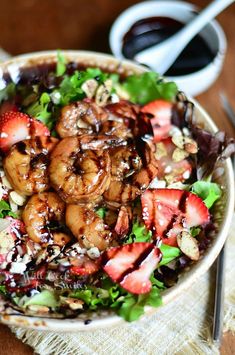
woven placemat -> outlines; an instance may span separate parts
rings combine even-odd
[[[35,349],[35,352],[44,355],[50,354],[61,355],[83,355],[87,354],[108,355],[131,355],[164,354],[168,355],[179,354],[191,355],[200,354],[219,354],[219,350],[212,344],[211,337],[211,332],[213,316],[215,276],[215,267],[213,267],[204,275],[186,292],[174,301],[169,304],[158,309],[153,316],[146,317],[141,321],[131,324],[127,324],[110,329],[99,330],[88,332],[64,333],[57,333],[49,331],[28,330],[12,327],[11,329],[16,335],[20,339]],[[235,269],[234,265],[235,247],[235,216],[234,216],[227,243],[226,254],[226,275],[224,331],[235,331]]]

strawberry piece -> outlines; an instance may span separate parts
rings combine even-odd
[[[82,276],[82,275],[86,276],[90,275],[99,271],[100,267],[100,261],[99,259],[95,260],[91,260],[91,259],[85,256],[84,256],[81,264],[77,266],[72,266],[70,269],[71,274],[76,275]]]
[[[141,294],[148,293],[151,289],[151,283],[149,278],[159,262],[161,258],[161,252],[153,243],[134,243],[112,248],[106,251],[102,256],[104,270],[112,280],[120,284],[123,288],[132,293],[137,294]]]
[[[181,217],[177,217],[179,218],[176,218],[175,222],[173,222],[172,227],[168,232],[166,237],[163,236],[162,238],[162,242],[165,244],[175,247],[178,247],[177,238],[177,236],[184,230],[183,225],[181,221]]]
[[[152,224],[154,220],[154,213],[153,196],[152,190],[146,190],[141,196],[142,212],[142,216],[146,226],[148,229],[152,229]]]
[[[41,121],[34,119],[30,119],[30,126],[31,136],[50,136],[50,131]]]
[[[186,203],[186,216],[187,226],[190,228],[195,226],[199,226],[209,221],[210,217],[208,208],[206,206],[199,196],[192,193],[188,193],[188,197]]]
[[[162,238],[174,216],[176,216],[180,213],[178,207],[183,191],[179,190],[167,189],[160,189],[158,190],[148,190],[141,196],[142,210],[142,215],[147,228],[152,229],[153,228],[156,235]]]
[[[1,103],[0,110],[0,116],[9,111],[12,111],[17,112],[18,110],[18,109],[15,103],[10,101],[3,101],[5,102]]]
[[[17,142],[25,139],[29,134],[29,117],[23,113],[10,111],[2,115],[0,121],[0,147],[2,150],[6,152],[13,144]]]
[[[11,146],[16,143],[23,140],[32,137],[39,136],[46,136],[50,135],[50,131],[48,129],[43,123],[32,118],[25,114],[20,112],[9,111],[0,116],[0,147],[4,152],[8,151]]]
[[[154,234],[162,239],[164,243],[172,245],[177,245],[176,238],[183,229],[205,224],[205,223],[209,222],[210,217],[208,208],[205,205],[201,198],[192,193],[186,191],[175,189],[156,189],[152,190],[148,190],[141,195],[142,213],[143,219],[147,228],[153,230]]]
[[[169,102],[162,100],[156,100],[147,104],[143,107],[142,107],[141,111],[149,116],[150,116],[151,123],[153,128],[154,136],[154,142],[158,142],[168,137],[169,136],[169,132],[172,126],[171,123],[172,110],[173,104]]]
[[[36,268],[36,270],[31,274],[24,274],[23,276],[19,274],[14,274],[14,280],[16,284],[16,286],[11,286],[11,283],[12,279],[9,280],[6,285],[9,292],[16,292],[27,293],[29,290],[36,289],[43,283],[46,277],[47,271],[47,265],[41,265]],[[9,274],[12,276],[12,273]]]
[[[176,148],[172,141],[170,137],[165,139],[156,145],[156,158],[158,162],[158,179],[166,179],[170,183],[178,182],[182,182],[186,180],[190,177],[192,170],[192,166],[188,160],[184,159],[178,162],[173,162],[172,157],[173,153]],[[159,159],[157,158],[159,154]]]
[[[149,254],[145,260],[143,261],[138,269],[128,274],[124,278],[120,283],[121,286],[128,291],[132,293],[138,294],[142,294],[147,293],[151,290],[152,286],[151,282],[149,279],[152,273],[155,269],[157,265],[161,258],[161,254],[159,249],[155,246],[154,248]]]
[[[10,225],[8,230],[7,231],[16,238],[21,238],[22,234],[25,234],[26,232],[25,226],[23,222],[21,220],[17,219],[16,219],[12,217],[7,216],[6,219],[10,221]]]

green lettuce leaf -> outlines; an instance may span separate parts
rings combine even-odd
[[[106,307],[112,303],[112,299],[110,297],[109,291],[102,288],[95,287],[91,286],[87,286],[86,289],[82,290],[78,290],[71,294],[69,295],[72,297],[77,298],[84,301],[88,308],[92,310],[97,310],[98,306],[102,306]]]
[[[161,290],[165,289],[165,286],[159,281],[152,276],[151,281],[153,286],[151,291],[147,294],[141,295],[136,295],[129,293],[117,284],[113,283],[111,279],[104,275],[102,279],[102,287],[86,286],[84,289],[73,292],[68,296],[83,300],[88,308],[88,309],[92,310],[96,310],[100,306],[108,308],[112,308],[118,315],[122,317],[127,321],[133,321],[138,319],[144,312],[144,307],[147,305],[154,307],[158,307],[161,303]]]
[[[104,219],[105,215],[106,215],[107,209],[104,207],[100,207],[102,208],[98,208],[96,211],[96,213],[100,218]]]
[[[193,236],[191,237],[195,237],[200,233],[201,229],[200,227],[193,227],[191,228],[190,229],[190,234]]]
[[[108,74],[101,71],[100,69],[96,68],[88,68],[84,71],[75,71],[75,73],[71,76],[65,75],[58,89],[56,89],[53,93],[57,92],[59,93],[61,98],[59,104],[64,106],[65,105],[69,104],[71,102],[85,98],[85,94],[82,89],[81,87],[84,82],[90,79],[95,79],[100,84],[102,84],[109,76]]]
[[[176,95],[178,89],[175,83],[171,82],[165,82],[160,79],[158,74],[154,72],[147,72],[140,75],[134,75],[127,77],[122,86],[122,87],[129,95],[132,102],[141,104],[143,105],[153,100],[161,98],[170,101],[172,101]]]
[[[125,241],[125,244],[129,244],[135,242],[151,242],[152,232],[148,230],[147,229],[144,224],[139,222],[140,221],[135,221],[133,224],[131,233],[129,235]]]
[[[216,201],[221,197],[222,192],[220,187],[218,184],[206,181],[197,181],[192,185],[191,190],[194,193],[202,199],[207,207],[207,208],[211,208],[215,202]]]
[[[42,93],[38,101],[35,102],[27,108],[26,108],[25,112],[31,116],[41,121],[42,122],[50,129],[53,127],[54,121],[52,118],[52,113],[48,111],[48,106],[51,100],[50,96],[48,93],[44,92],[45,93]]]
[[[131,322],[136,320],[140,318],[140,316],[144,314],[144,307],[146,306],[157,307],[161,305],[162,303],[162,299],[159,290],[155,287],[153,287],[151,291],[147,294],[141,295],[135,295],[129,294],[125,296],[122,302],[121,307],[117,310],[118,315],[125,319],[126,321]]]
[[[6,216],[10,216],[14,218],[17,218],[17,216],[13,211],[12,213],[10,205],[6,202],[7,201],[2,200],[0,202],[0,218],[5,218]]]
[[[162,243],[160,247],[160,249],[162,253],[162,259],[160,263],[159,262],[159,266],[162,266],[167,264],[173,260],[181,255],[181,252],[179,248],[170,246]]]
[[[40,292],[40,293],[33,296],[24,301],[24,307],[26,307],[30,305],[39,305],[55,308],[58,306],[58,301],[54,293],[48,290],[44,290]]]
[[[0,293],[4,295],[6,295],[7,294],[6,287],[5,285],[0,285]]]
[[[56,72],[56,76],[62,76],[66,71],[66,62],[65,58],[60,51],[57,51],[57,59]]]

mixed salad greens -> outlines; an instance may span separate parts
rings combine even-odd
[[[166,82],[155,73],[151,72],[123,77],[116,73],[105,72],[97,68],[78,68],[75,63],[68,63],[59,51],[55,68],[31,69],[30,75],[23,76],[16,84],[6,77],[6,86],[0,93],[0,144],[2,160],[0,195],[0,292],[2,296],[2,312],[11,312],[51,317],[76,317],[82,312],[96,311],[100,309],[111,309],[128,321],[135,321],[143,314],[145,306],[157,307],[162,304],[161,295],[165,289],[174,285],[183,269],[199,259],[215,234],[216,227],[213,220],[213,207],[222,195],[222,187],[212,180],[214,175],[221,173],[216,164],[233,153],[235,149],[234,141],[221,132],[214,135],[197,126],[193,112],[193,106],[183,94],[179,93],[175,83]],[[14,180],[6,169],[6,160],[16,152],[27,156],[27,151],[20,150],[19,142],[39,136],[45,136],[60,140],[66,139],[58,133],[58,122],[62,118],[62,109],[81,102],[90,105],[91,103],[108,112],[109,120],[126,126],[126,131],[137,130],[136,136],[118,137],[129,147],[129,141],[148,140],[154,155],[156,173],[147,186],[135,186],[138,192],[133,200],[113,204],[110,198],[103,197],[95,202],[92,208],[106,230],[112,230],[112,243],[102,250],[92,243],[87,248],[80,237],[68,230],[68,225],[62,220],[63,233],[69,234],[69,242],[62,245],[53,242],[53,233],[58,231],[58,226],[49,221],[47,225],[51,240],[42,243],[31,238],[24,216],[24,210],[30,196],[14,188]],[[104,123],[97,129],[85,122],[82,127],[89,134],[91,126],[97,136],[111,134],[102,131]],[[29,117],[35,133],[27,131]],[[132,167],[124,181],[136,174]],[[117,134],[116,123],[112,128],[112,134]],[[145,133],[144,123],[149,131],[141,137],[140,131]],[[55,190],[50,185],[48,194]],[[90,204],[83,202],[84,210]],[[123,147],[113,147],[115,152]],[[139,143],[135,143],[135,152]],[[83,119],[82,114],[77,119]]]

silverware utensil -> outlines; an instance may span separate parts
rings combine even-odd
[[[223,328],[224,308],[224,295],[225,263],[225,245],[224,245],[217,259],[216,281],[215,301],[214,308],[213,330],[212,338],[214,343],[216,343],[219,347],[220,345],[222,332]]]
[[[214,342],[219,346],[220,345],[223,326],[224,310],[224,294],[225,272],[225,263],[226,245],[224,245],[217,259],[216,282],[215,301],[214,308],[213,331],[212,337]],[[225,93],[220,91],[220,98],[223,109],[230,121],[235,128],[235,112],[232,107]],[[233,166],[235,172],[235,155],[233,158]]]

